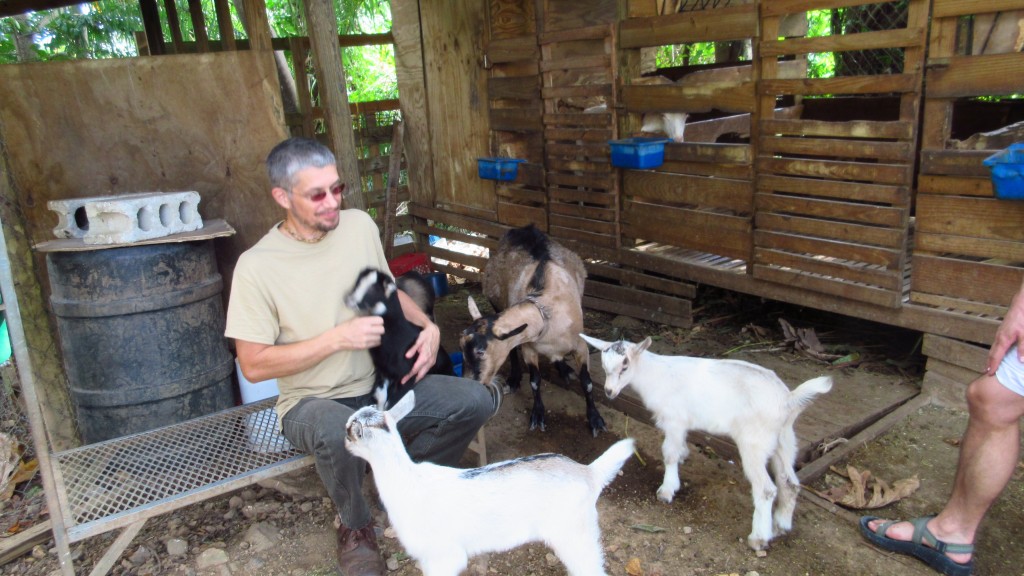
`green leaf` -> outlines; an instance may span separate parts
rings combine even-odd
[[[661,527],[647,524],[636,524],[631,526],[631,528],[637,530],[652,533],[666,532],[666,529]]]

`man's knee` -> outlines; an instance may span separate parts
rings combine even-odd
[[[969,384],[966,394],[970,417],[994,425],[1010,425],[1016,423],[1024,414],[1024,398],[1002,386],[994,376],[983,375]]]

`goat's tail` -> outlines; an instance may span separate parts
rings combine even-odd
[[[600,456],[589,465],[591,476],[595,483],[602,489],[610,483],[616,476],[628,458],[633,454],[634,448],[634,440],[631,438],[626,438],[615,443]]]
[[[794,420],[811,402],[815,396],[828,392],[832,386],[832,380],[831,376],[823,376],[806,381],[790,392],[789,401],[790,415],[790,419]]]

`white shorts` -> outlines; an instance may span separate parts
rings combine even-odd
[[[997,370],[995,375],[998,381],[1007,389],[1014,392],[1019,395],[1024,396],[1024,365],[1019,358],[1016,345],[1006,353]]]

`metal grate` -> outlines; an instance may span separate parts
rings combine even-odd
[[[276,398],[265,400],[165,427],[53,454],[55,466],[65,487],[65,520],[70,528],[152,507],[202,489],[248,475],[267,467],[307,457],[277,434],[277,418],[273,408]]]

